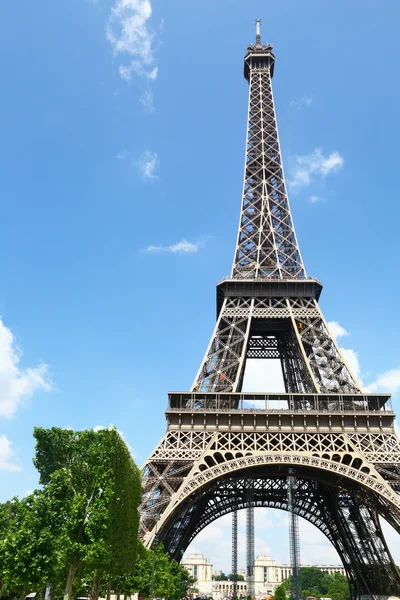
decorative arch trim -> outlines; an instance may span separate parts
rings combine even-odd
[[[383,497],[387,500],[398,510],[400,510],[400,499],[390,488],[379,475],[368,474],[344,464],[313,456],[288,453],[271,453],[253,455],[227,461],[209,468],[197,474],[179,491],[174,508],[179,504],[186,499],[195,491],[207,483],[222,476],[251,467],[257,467],[265,465],[285,465],[302,466],[327,471],[357,482]]]

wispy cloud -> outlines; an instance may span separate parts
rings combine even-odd
[[[314,204],[318,203],[321,200],[319,196],[315,195],[312,195],[309,200],[310,200],[311,203]]]
[[[143,93],[140,98],[140,101],[145,111],[145,112],[150,114],[155,112],[154,103],[154,96],[152,90],[148,88]]]
[[[123,160],[127,158],[128,154],[128,153],[125,149],[121,151],[115,157],[119,160]]]
[[[200,242],[193,243],[186,240],[187,239],[182,239],[179,243],[173,244],[165,246],[161,245],[156,246],[152,245],[147,247],[146,252],[153,253],[157,253],[164,252],[176,254],[189,254],[197,252],[201,246]]]
[[[300,98],[295,99],[290,102],[290,106],[298,110],[304,107],[308,107],[312,105],[313,103],[313,98],[310,96],[303,96]]]
[[[368,393],[382,393],[389,392],[393,394],[400,392],[400,369],[392,369],[379,374],[377,376],[372,382],[366,385],[363,382],[360,377],[360,366],[358,352],[353,349],[340,347],[340,349],[345,359],[353,373],[359,381],[364,391]],[[341,338],[349,336],[351,334],[336,321],[330,321],[327,324],[333,336],[337,341]]]
[[[21,467],[14,462],[13,461],[13,454],[14,454],[11,441],[4,434],[0,436],[0,470],[11,471],[20,471]]]
[[[48,365],[44,364],[39,364],[36,368],[29,367],[23,370],[20,366],[22,352],[16,343],[14,336],[11,330],[4,325],[0,318],[0,417],[5,417],[9,418],[13,417],[19,406],[23,401],[31,398],[36,391],[49,391],[54,387],[48,375]]]
[[[376,392],[387,392],[396,393],[400,391],[400,369],[392,369],[378,375],[376,379],[371,383],[365,386],[366,391],[373,393]]]
[[[359,362],[358,353],[353,349],[340,347],[340,350],[344,358],[351,370],[353,374],[359,381],[362,386],[362,382],[360,378],[360,366]],[[350,335],[350,333],[336,321],[328,321],[327,324],[332,334],[337,342],[340,338],[345,337]]]
[[[328,156],[325,156],[320,148],[316,148],[311,154],[296,157],[296,166],[293,172],[292,177],[289,181],[289,185],[293,188],[299,188],[310,185],[313,179],[318,178],[324,178],[329,174],[338,171],[344,165],[344,158],[336,151],[331,152]]]
[[[137,161],[142,177],[146,180],[154,180],[159,178],[156,171],[159,166],[159,162],[158,157],[156,152],[146,151],[141,158]]]
[[[120,64],[119,71],[121,78],[127,81],[130,81],[132,77],[132,73],[135,73],[140,76],[152,80],[156,80],[158,73],[158,68],[154,67],[151,71],[145,69],[141,63],[137,60],[133,60],[129,66],[121,65]]]
[[[119,66],[119,73],[123,79],[129,81],[134,73],[141,77],[153,80],[157,77],[158,70],[155,63],[154,46],[154,36],[149,27],[149,23],[152,13],[151,0],[116,0],[109,17],[106,30],[106,36],[113,49],[114,53],[124,55],[129,58],[128,62]]]
[[[279,564],[288,563],[290,557],[288,527],[288,515],[279,510],[263,508],[254,508],[255,530],[259,535],[255,535],[255,556],[271,556]],[[183,564],[189,554],[202,552],[211,561],[214,569],[220,569],[226,573],[231,573],[231,558],[232,515],[228,514],[219,518],[202,530],[188,548],[183,558]],[[302,545],[302,564],[340,564],[339,558],[329,539],[313,525],[302,518],[299,523]],[[238,510],[238,568],[246,567],[246,544],[242,543],[246,536],[246,510]]]
[[[337,341],[340,337],[342,337],[349,336],[349,332],[336,321],[329,321],[327,324],[332,334]]]

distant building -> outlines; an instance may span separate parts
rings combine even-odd
[[[214,600],[222,600],[225,598],[233,596],[234,584],[230,579],[226,581],[214,581],[213,584],[213,593],[212,593]],[[237,597],[245,597],[247,594],[247,585],[246,581],[237,581]]]
[[[195,586],[201,594],[212,595],[215,600],[222,600],[233,596],[234,582],[230,580],[222,581],[218,581],[212,580],[212,575],[216,576],[221,575],[222,571],[213,569],[211,563],[201,554],[191,554],[182,563],[196,580]],[[255,596],[261,599],[274,594],[275,588],[292,574],[292,570],[289,564],[278,564],[275,560],[268,556],[258,556],[254,562],[253,571]],[[302,567],[310,567],[314,566],[329,574],[338,573],[345,575],[345,571],[342,565],[302,565]],[[237,582],[237,593],[238,597],[245,597],[247,593],[246,571],[240,568],[237,575],[243,575],[246,580]]]
[[[336,573],[340,573],[342,575],[346,576],[346,574],[345,570],[343,566],[327,565],[320,565],[317,567],[321,570],[330,574]],[[312,565],[308,565],[306,566],[310,566]]]
[[[254,580],[254,590],[256,595],[259,596],[273,595],[275,587],[281,583],[291,575],[292,575],[292,568],[287,564],[279,564],[269,556],[258,556],[254,562],[253,572]],[[345,568],[341,565],[300,565],[303,567],[311,567],[313,566],[329,574],[338,573],[345,575]]]
[[[200,593],[209,595],[211,596],[213,591],[212,586],[212,564],[207,560],[203,554],[192,554],[186,557],[182,563],[196,580],[194,586],[198,589]]]

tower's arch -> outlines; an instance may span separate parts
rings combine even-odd
[[[388,500],[387,495],[377,492],[375,479],[370,477],[361,482],[352,468],[338,470],[330,461],[303,461],[297,455],[292,461],[276,456],[274,460],[267,455],[256,460],[241,460],[240,468],[232,461],[225,462],[223,470],[214,471],[211,477],[190,480],[197,483],[189,492],[183,490],[175,506],[159,525],[158,537],[172,556],[178,559],[187,547],[204,528],[222,516],[241,509],[252,507],[274,508],[288,511],[287,484],[290,465],[296,465],[296,501],[294,507],[295,513],[317,527],[332,544],[340,557],[354,591],[361,581],[359,593],[379,575],[383,586],[392,593],[397,593],[393,583],[396,573],[391,570],[392,558],[384,538],[378,516],[383,516],[400,534],[400,520],[399,501],[397,497]],[[358,546],[365,542],[365,526],[368,530],[369,560],[367,571]],[[382,562],[386,565],[383,574]],[[362,519],[363,527],[358,528]]]

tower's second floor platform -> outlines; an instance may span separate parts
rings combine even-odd
[[[170,392],[166,415],[169,429],[185,429],[189,428],[213,430],[228,430],[232,429],[260,431],[276,430],[297,431],[314,430],[337,431],[393,431],[395,418],[389,394],[318,394],[308,393],[300,394],[286,393],[268,394],[262,393]]]

